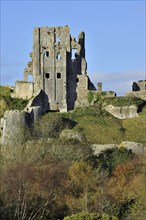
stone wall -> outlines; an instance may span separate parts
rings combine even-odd
[[[83,32],[79,33],[78,39],[70,35],[70,29],[68,25],[63,26],[46,27],[35,27],[33,34],[33,50],[30,54],[31,61],[28,62],[24,71],[24,81],[17,81],[16,83],[14,96],[20,98],[30,98],[39,91],[42,90],[45,92],[48,97],[48,101],[50,110],[65,111],[69,110],[74,109],[75,105],[77,102],[81,103],[81,98],[87,96],[82,94],[87,91],[88,87],[87,66],[85,55],[85,33]],[[28,82],[28,76],[32,74],[33,82],[31,83]],[[79,100],[76,102],[77,98]],[[80,82],[77,81],[80,80]]]
[[[138,108],[136,105],[126,106],[124,106],[120,107],[116,106],[109,105],[105,107],[105,110],[111,114],[115,117],[121,119],[129,118],[138,117],[138,112],[137,114]]]
[[[128,92],[124,95],[127,96],[132,97],[136,97],[146,101],[146,90],[142,90],[144,91],[138,91]]]
[[[32,124],[32,119],[30,114],[24,111],[20,112],[21,111],[6,111],[3,118],[1,120],[1,144],[8,145],[18,145],[24,143],[25,139],[26,140],[28,133],[27,134],[28,128],[30,128]]]
[[[34,86],[33,82],[20,81],[16,81],[15,85],[15,89],[13,93],[10,95],[15,98],[29,99],[33,96],[34,90]]]
[[[140,80],[137,82],[133,82],[132,89],[132,91],[141,91],[146,90],[146,80]]]

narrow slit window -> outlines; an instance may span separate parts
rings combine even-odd
[[[57,79],[61,79],[61,73],[57,73]]]
[[[61,56],[59,52],[56,57],[57,60],[60,60],[61,58]]]
[[[76,82],[79,82],[79,78],[78,79],[77,77]]]
[[[50,73],[46,73],[46,78],[49,79],[50,77]]]
[[[49,57],[49,51],[45,51],[44,55],[45,57]]]

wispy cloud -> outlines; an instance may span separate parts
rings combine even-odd
[[[116,92],[118,96],[119,95],[123,95],[127,92],[132,90],[132,84],[134,81],[143,80],[146,78],[146,74],[145,71],[128,71],[130,72],[126,72],[104,73],[100,73],[90,74],[90,78],[94,85],[97,85],[97,82],[102,82],[103,86],[103,90],[111,90]]]

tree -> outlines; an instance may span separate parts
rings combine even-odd
[[[145,181],[145,165],[144,161],[140,158],[139,157],[135,157],[134,159],[129,160],[123,164],[119,164],[113,172],[111,179],[108,181],[107,186],[109,189],[109,194],[118,205],[119,203],[119,213],[118,215],[120,219],[125,219],[127,215],[128,216],[129,216],[131,211],[133,214],[130,214],[134,216],[134,212],[136,217],[136,211],[140,215],[144,218],[145,214],[143,211],[146,206],[146,200],[144,203]]]
[[[92,204],[94,200],[94,196],[97,192],[97,189],[96,180],[93,168],[88,164],[85,162],[81,161],[79,162],[75,162],[69,169],[68,176],[69,174],[69,179],[68,184],[70,193],[67,195],[66,196],[66,202],[72,213],[77,213],[75,212],[82,211],[89,212],[92,208]]]
[[[10,168],[2,174],[2,185],[1,189],[2,203],[1,215],[3,216],[3,219],[31,220],[49,219],[53,219],[53,216],[57,215],[57,208],[59,209],[63,208],[65,204],[62,202],[64,201],[63,196],[65,173],[63,166],[60,164],[46,164],[44,163],[40,165],[24,164],[20,164]]]

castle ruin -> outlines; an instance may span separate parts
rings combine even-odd
[[[13,96],[18,98],[29,99],[33,97],[38,91],[43,90],[48,97],[49,110],[54,111],[67,111],[72,109],[76,106],[82,105],[83,102],[85,102],[88,90],[89,89],[95,89],[93,85],[90,81],[87,75],[87,63],[85,57],[85,36],[84,31],[80,33],[77,40],[70,35],[70,29],[68,25],[61,27],[60,26],[54,27],[46,27],[34,28],[33,37],[33,51],[34,52],[30,53],[31,61],[28,62],[26,67],[24,71],[24,77],[23,81],[16,81],[15,90]],[[30,83],[28,80],[28,75],[32,75],[33,80]]]

